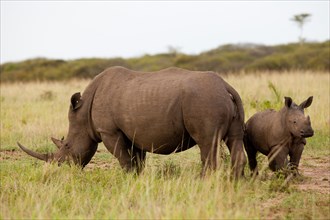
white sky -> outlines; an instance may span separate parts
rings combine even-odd
[[[308,13],[312,14],[311,21],[305,24],[303,37],[310,41],[324,41],[329,39],[329,0],[317,1],[196,1],[166,1],[162,2],[140,1],[17,1],[1,0],[1,63],[39,57],[66,59],[97,57],[109,58],[116,57],[130,57],[167,52],[169,46],[177,48],[182,52],[196,54],[229,43],[253,43],[271,45],[294,42],[298,40],[299,30],[296,24],[290,20],[295,14]]]

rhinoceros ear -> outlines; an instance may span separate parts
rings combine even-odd
[[[291,97],[284,97],[285,101],[285,106],[289,108],[290,108],[293,102]]]
[[[78,93],[73,94],[71,98],[71,109],[75,111],[76,110],[81,107],[82,103],[83,103],[81,99],[81,95],[79,91]]]
[[[61,149],[63,146],[63,139],[59,140],[55,138],[51,137],[51,139],[55,145],[56,145],[58,149]]]
[[[313,96],[310,96],[310,97],[299,105],[299,107],[303,109],[308,107],[312,104],[313,98]]]

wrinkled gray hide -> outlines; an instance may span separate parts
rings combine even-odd
[[[305,138],[313,136],[314,132],[312,128],[309,116],[305,117],[303,110],[311,105],[313,97],[310,97],[299,105],[295,104],[290,97],[285,97],[285,106],[280,111],[268,110],[261,112],[259,112],[252,116],[246,123],[246,128],[244,140],[244,144],[248,157],[250,169],[256,173],[258,173],[256,156],[257,152],[261,152],[263,154],[268,156],[270,169],[274,171],[284,168],[287,164],[287,157],[290,156],[290,168],[294,169],[298,168],[300,159],[306,142]]]
[[[70,159],[84,167],[90,160],[96,151],[98,142],[103,142],[107,149],[116,157],[123,168],[129,170],[136,169],[139,173],[143,167],[147,152],[162,154],[169,154],[186,150],[198,144],[201,152],[201,158],[203,165],[203,175],[208,167],[215,169],[217,165],[217,146],[219,140],[225,140],[230,151],[233,170],[236,177],[241,175],[246,161],[243,149],[243,139],[244,113],[241,99],[236,91],[220,77],[212,72],[198,72],[175,68],[170,68],[151,73],[136,72],[120,67],[113,67],[107,69],[92,80],[81,97],[79,93],[74,94],[71,99],[71,106],[69,112],[69,130],[67,138],[63,140],[51,139],[58,146],[59,150],[53,154],[41,155],[31,151],[19,144],[22,149],[32,156],[48,161],[57,161],[62,162]]]

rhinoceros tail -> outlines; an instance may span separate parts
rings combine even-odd
[[[231,96],[237,108],[237,113],[240,121],[241,121],[243,127],[244,129],[244,120],[245,120],[243,104],[241,99],[239,95],[235,89],[226,82],[224,81],[226,89]]]

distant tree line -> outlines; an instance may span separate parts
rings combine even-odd
[[[227,74],[234,74],[240,72],[256,72],[279,71],[302,70],[309,70],[330,72],[330,40],[320,43],[311,43],[306,42],[303,44],[295,43],[283,45],[269,46],[250,44],[229,44],[195,55],[184,54],[177,51],[154,55],[145,55],[141,57],[125,59],[121,58],[102,59],[94,58],[71,60],[57,60],[42,58],[31,59],[20,62],[11,62],[2,64],[0,74],[1,78],[1,82],[16,81],[53,80],[65,80],[73,78],[91,78],[110,66],[122,66],[139,71],[155,71],[172,66],[184,68],[192,70],[211,71]]]

